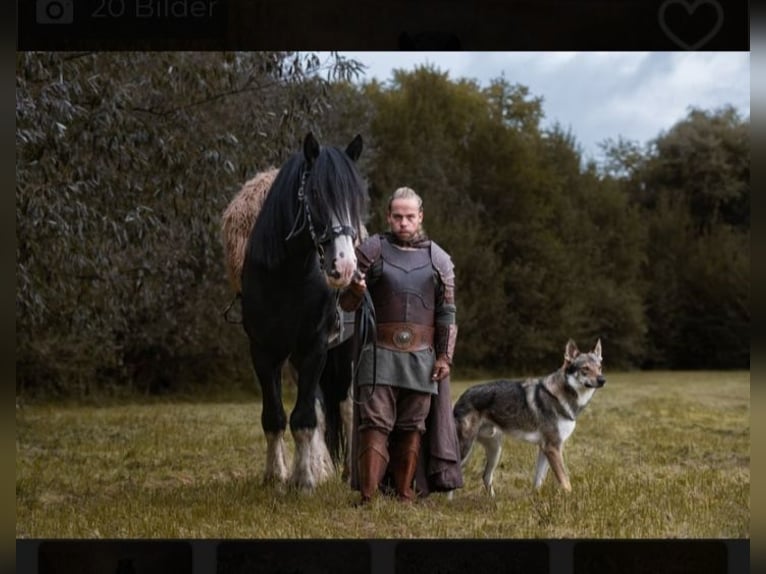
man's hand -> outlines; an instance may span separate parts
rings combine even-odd
[[[352,280],[346,288],[341,291],[339,299],[340,307],[347,312],[353,312],[357,310],[361,304],[366,288],[366,282],[363,275],[357,272],[356,271]]]
[[[356,272],[353,277],[348,287],[351,292],[358,297],[363,296],[366,289],[366,283],[364,275],[360,273]]]
[[[448,360],[446,356],[441,356],[436,359],[433,370],[432,380],[437,381],[441,380],[449,376],[450,372],[450,365]]]

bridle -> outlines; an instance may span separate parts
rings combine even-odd
[[[317,234],[312,220],[310,207],[306,197],[305,189],[307,180],[310,174],[310,170],[306,169],[301,176],[301,182],[298,190],[299,214],[296,216],[294,225],[285,240],[290,240],[304,229],[305,225],[308,225],[309,233],[320,261],[320,265],[324,266],[325,258],[325,251],[324,246],[339,236],[347,236],[351,238],[352,242],[356,239],[357,235],[356,229],[349,225],[342,225],[328,226],[321,235]]]
[[[328,227],[321,235],[317,235],[314,226],[305,192],[306,183],[311,171],[307,169],[303,172],[297,196],[299,203],[299,212],[296,217],[293,227],[285,239],[289,240],[302,232],[306,224],[319,259],[320,265],[324,266],[324,245],[343,234],[352,238],[352,242],[357,238],[357,230],[349,225],[340,225]],[[359,358],[364,347],[371,342],[373,350],[372,361],[373,383],[371,393],[375,390],[377,375],[376,322],[374,306],[369,291],[365,291],[359,315],[357,328],[361,331],[360,336],[361,344],[354,362],[355,366],[352,370],[352,382],[357,385]],[[371,396],[364,401],[353,400],[357,405],[370,400]]]

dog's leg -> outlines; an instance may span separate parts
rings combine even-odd
[[[541,446],[538,453],[535,476],[534,485],[535,489],[540,489],[546,477],[549,468],[549,464],[546,456]]]
[[[461,468],[464,468],[469,458],[472,451],[479,425],[478,423],[480,419],[476,413],[471,413],[471,415],[458,418],[455,419],[457,434],[461,460],[460,459]],[[447,492],[447,498],[450,502],[454,497],[454,490]]]
[[[465,452],[461,459],[461,465],[463,468],[470,457],[473,450],[473,447],[475,440],[473,437],[469,442],[464,443],[462,438],[460,442],[461,453]]]
[[[481,424],[481,418],[479,414],[475,412],[471,412],[470,414],[456,419],[456,427],[460,451],[461,463],[464,466],[471,454],[475,440]]]
[[[493,486],[493,474],[499,462],[502,451],[503,434],[496,427],[492,427],[491,432],[486,434],[479,432],[478,440],[484,448],[486,455],[486,462],[483,476],[483,480],[487,493],[492,497],[496,496]]]
[[[551,467],[562,488],[567,492],[571,492],[571,485],[564,466],[561,447],[563,445],[554,445],[548,444],[543,447],[544,452]]]

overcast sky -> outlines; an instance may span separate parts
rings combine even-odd
[[[543,97],[544,128],[556,122],[573,133],[586,158],[599,159],[601,155],[598,143],[608,138],[624,137],[644,144],[683,118],[691,106],[710,110],[732,103],[745,118],[750,116],[750,54],[745,52],[491,52],[342,52],[346,56],[366,64],[365,80],[376,78],[383,83],[390,79],[392,70],[398,68],[409,70],[420,64],[429,63],[448,73],[451,80],[462,77],[474,79],[484,86],[492,79],[503,75],[510,82],[528,86],[531,95]]]

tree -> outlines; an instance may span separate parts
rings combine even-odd
[[[683,202],[691,215],[694,223],[700,231],[708,230],[720,223],[728,224],[744,230],[749,228],[750,181],[750,157],[749,122],[744,122],[733,107],[728,106],[716,111],[691,109],[686,118],[654,140],[654,150],[644,169],[648,195],[645,203],[650,206],[661,192],[673,194],[674,201]]]
[[[725,107],[716,111],[690,110],[687,116],[652,141],[642,157],[613,149],[612,157],[621,156],[627,177],[621,182],[633,201],[642,208],[648,236],[647,254],[644,274],[646,279],[647,352],[643,365],[649,367],[694,368],[747,368],[749,364],[750,285],[749,256],[750,228],[750,163],[749,120],[743,121],[732,107]]]
[[[257,171],[281,162],[297,145],[308,128],[322,134],[320,120],[330,104],[329,81],[348,81],[358,70],[358,64],[340,58],[322,63],[315,55],[280,52],[212,54],[210,53],[77,54],[21,53],[17,55],[17,152],[16,221],[17,243],[17,389],[41,388],[83,393],[100,384],[134,385],[147,391],[210,380],[212,373],[229,373],[247,357],[239,332],[220,319],[220,310],[230,297],[224,279],[219,229],[221,212],[243,181]]]
[[[427,231],[454,256],[458,283],[459,365],[484,370],[537,370],[560,361],[560,348],[569,337],[608,337],[611,365],[630,364],[641,356],[644,328],[639,277],[643,237],[637,210],[629,207],[626,194],[617,186],[581,169],[581,155],[573,136],[556,128],[544,132],[538,124],[543,116],[541,99],[530,96],[528,89],[499,78],[484,89],[467,80],[451,81],[446,73],[425,65],[412,72],[396,71],[390,84],[369,83],[365,89],[376,110],[371,126],[375,143],[375,160],[371,167],[373,198],[379,207],[378,230],[382,228],[386,197],[398,186],[407,185],[424,195]]]

